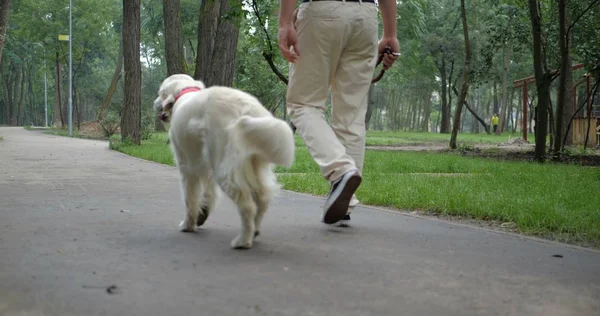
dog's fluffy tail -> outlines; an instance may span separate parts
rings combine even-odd
[[[290,126],[283,120],[273,117],[253,117],[245,115],[239,118],[233,123],[231,127],[234,132],[234,137],[244,140],[241,142],[246,145],[251,153],[257,154],[262,156],[268,161],[275,164],[287,167],[291,167],[294,161],[295,153],[295,143],[293,133]]]

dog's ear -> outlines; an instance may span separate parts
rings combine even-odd
[[[172,94],[170,94],[162,101],[162,105],[163,111],[170,111],[174,105],[175,99]]]
[[[153,104],[153,108],[156,112],[161,111],[162,111],[162,102],[160,97],[158,97],[154,100]]]

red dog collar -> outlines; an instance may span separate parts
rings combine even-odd
[[[202,89],[198,87],[188,87],[183,89],[176,95],[175,99],[174,103],[175,102],[182,96],[187,93],[196,91],[200,91]]]

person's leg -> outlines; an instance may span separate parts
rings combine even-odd
[[[339,14],[338,7],[342,6],[343,2],[331,1],[317,2],[300,4],[296,24],[300,57],[295,64],[290,64],[288,89],[286,94],[288,111],[291,121],[296,127],[299,134],[303,139],[312,157],[320,168],[322,176],[329,181],[337,180],[348,170],[354,167],[354,161],[346,152],[344,147],[338,139],[326,120],[325,115],[325,106],[331,79],[334,76],[342,49],[345,17]]]
[[[290,66],[290,80],[288,85],[287,102],[291,120],[302,137],[313,159],[320,167],[322,176],[331,183],[331,189],[325,203],[322,221],[328,224],[332,224],[342,219],[347,211],[350,199],[362,180],[351,156],[347,154],[345,148],[325,119],[324,111],[329,86],[336,74],[340,55],[345,49],[344,45],[347,40],[350,12],[344,2],[325,1],[302,4],[298,11],[296,26],[298,36],[299,60]]]
[[[377,59],[378,30],[377,9],[373,3],[346,3],[348,10],[352,10],[355,16],[354,23],[349,24],[349,34],[345,49],[340,59],[334,80],[332,84],[332,127],[336,135],[345,148],[347,154],[353,159],[358,170],[362,173],[364,162],[366,126],[365,119],[368,103],[368,96],[374,69]],[[349,204],[348,214],[360,202],[354,194]],[[346,222],[349,218],[349,214],[345,218]]]

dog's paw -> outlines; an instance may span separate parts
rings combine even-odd
[[[179,224],[179,228],[181,232],[194,232],[196,231],[196,227],[193,222],[184,220]]]
[[[256,230],[254,234],[254,238],[258,237],[260,235],[260,231]]]
[[[252,248],[252,239],[248,240],[246,240],[241,236],[237,236],[236,238],[232,240],[231,245],[232,248],[235,249],[248,249]]]
[[[202,206],[201,212],[199,212],[196,223],[197,226],[201,226],[204,224],[208,217],[209,212],[207,208],[203,207]]]

